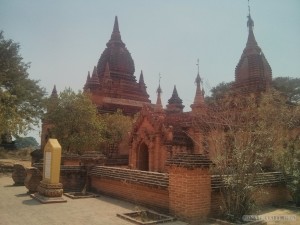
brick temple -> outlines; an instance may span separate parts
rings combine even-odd
[[[235,79],[234,88],[248,93],[251,92],[256,92],[265,91],[271,86],[272,78],[272,70],[260,47],[259,47],[257,43],[253,32],[254,22],[249,13],[247,25],[249,30],[248,38],[247,41],[246,46],[238,63],[235,69]]]
[[[115,112],[119,109],[126,115],[132,116],[140,112],[131,134],[131,142],[127,149],[122,149],[122,157],[126,156],[129,160],[129,168],[161,172],[165,171],[165,163],[167,159],[179,153],[193,153],[208,154],[210,158],[214,157],[214,152],[209,142],[210,136],[206,129],[200,128],[193,123],[195,119],[201,117],[203,120],[207,115],[207,106],[204,100],[203,78],[200,76],[199,65],[197,74],[195,74],[195,98],[190,111],[183,111],[184,107],[183,102],[179,95],[175,85],[172,94],[165,108],[163,107],[161,99],[162,88],[159,83],[157,90],[157,99],[155,103],[151,103],[144,80],[143,72],[140,73],[138,82],[134,74],[135,70],[134,61],[126,45],[122,40],[119,27],[118,18],[115,17],[112,34],[98,61],[97,66],[94,66],[92,73],[88,72],[86,82],[83,89],[91,94],[92,102],[97,105],[99,113],[111,113]],[[240,59],[235,69],[235,80],[232,86],[233,90],[238,92],[247,94],[252,93],[259,93],[267,90],[271,86],[272,76],[272,70],[266,58],[257,43],[253,32],[254,22],[249,14],[247,23],[248,31],[248,38]],[[44,146],[48,131],[52,125],[44,121],[42,127],[42,146]],[[50,98],[57,98],[57,92],[55,86]]]
[[[129,153],[129,164],[130,168],[149,171],[162,172],[166,172],[166,160],[182,153],[207,155],[210,159],[214,158],[216,152],[214,148],[212,134],[207,126],[207,121],[215,122],[208,112],[209,107],[204,100],[204,93],[201,76],[200,76],[198,67],[198,72],[195,78],[196,87],[194,101],[191,106],[191,110],[187,112],[183,111],[184,106],[175,86],[171,97],[168,101],[166,108],[163,108],[160,97],[162,91],[160,85],[157,90],[157,99],[156,104],[144,106],[133,128],[131,145]],[[272,71],[270,66],[255,39],[253,31],[254,23],[249,13],[247,24],[249,33],[245,48],[237,65],[235,71],[235,81],[231,88],[235,92],[243,95],[252,93],[257,94],[268,90],[271,85],[272,77]]]
[[[107,46],[101,55],[97,65],[93,68],[92,76],[88,71],[87,79],[83,89],[90,92],[92,100],[97,106],[100,113],[111,113],[117,111],[117,109],[121,109],[125,115],[133,115],[140,111],[144,103],[150,103],[149,96],[147,92],[142,70],[139,77],[139,81],[138,83],[134,74],[135,70],[134,62],[131,55],[123,41],[122,41],[118,23],[118,18],[115,17],[114,27],[110,39],[106,45]]]
[[[173,215],[192,224],[199,224],[212,215],[218,215],[221,210],[223,196],[220,191],[224,184],[218,175],[212,174],[209,168],[215,155],[213,143],[214,134],[204,122],[215,119],[210,116],[209,106],[205,102],[202,78],[199,71],[195,75],[195,97],[189,111],[184,111],[184,104],[175,86],[166,106],[162,105],[161,97],[162,89],[159,82],[157,90],[157,99],[155,103],[150,102],[142,71],[137,82],[135,75],[134,61],[121,38],[118,21],[116,16],[111,37],[97,64],[94,68],[92,74],[88,73],[84,91],[91,93],[92,101],[97,105],[99,113],[111,113],[120,109],[127,115],[131,116],[139,112],[137,119],[133,125],[130,137],[130,146],[126,149],[122,149],[122,154],[126,154],[128,161],[124,164],[107,164],[108,160],[96,153],[86,153],[81,156],[64,156],[62,161],[60,182],[64,185],[64,190],[81,190],[88,185],[88,189],[100,193],[127,200],[163,212]],[[243,52],[235,70],[235,80],[231,88],[235,92],[243,95],[256,94],[266,91],[270,88],[272,79],[272,70],[261,49],[256,42],[253,30],[254,24],[249,12],[247,24],[248,28],[248,38]],[[255,192],[254,201],[259,205],[281,204],[287,202],[290,198],[283,175],[279,172],[264,172],[258,174],[253,183],[260,186],[264,195]],[[43,120],[42,135],[42,146],[48,131],[52,127],[49,122]],[[57,92],[55,86],[51,98],[57,98]],[[42,165],[37,165],[38,169],[43,170]]]

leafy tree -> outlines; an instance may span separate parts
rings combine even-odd
[[[102,144],[104,149],[105,149],[104,153],[108,157],[112,157],[112,155],[118,153],[115,151],[118,151],[118,147],[121,147],[123,149],[127,147],[128,145],[128,139],[129,135],[128,134],[131,130],[134,119],[128,116],[123,115],[121,110],[118,110],[118,111],[112,114],[104,114],[100,115],[105,125],[104,130],[104,141]]]
[[[53,126],[51,130],[52,136],[58,139],[59,142],[62,146],[63,152],[69,153],[72,152],[81,153],[87,150],[96,150],[99,144],[103,139],[103,133],[104,123],[98,115],[96,106],[91,101],[90,97],[85,93],[80,92],[76,93],[69,88],[64,90],[59,96],[56,102],[56,107],[53,107],[53,101],[49,100],[48,105],[52,105],[51,106],[45,116],[45,120],[49,121]]]
[[[228,93],[230,92],[231,87],[233,83],[234,82],[227,82],[229,83],[223,82],[214,87],[210,90],[211,94],[211,96],[207,96],[205,99],[208,104],[210,104],[214,103],[219,99],[223,97]]]
[[[273,79],[273,87],[277,90],[285,94],[290,102],[296,103],[300,104],[300,78],[282,77],[278,77]]]
[[[32,129],[32,125],[37,125],[43,112],[43,98],[45,94],[45,90],[39,86],[38,81],[30,79],[27,70],[29,67],[29,63],[24,63],[22,58],[19,53],[20,45],[4,38],[2,30],[0,33],[0,134],[10,134],[14,135],[22,133]]]
[[[296,104],[291,104],[287,102],[285,96],[283,97],[280,92],[273,91],[272,95],[264,95],[261,102],[262,102],[263,107],[260,108],[260,114],[264,116],[263,119],[268,121],[268,126],[274,137],[275,137],[276,141],[273,147],[274,150],[272,156],[272,160],[275,168],[280,171],[286,176],[287,186],[296,204],[300,206],[300,105]]]
[[[300,78],[284,77],[277,77],[273,79],[272,84],[272,85],[276,90],[281,92],[285,94],[288,99],[288,101],[299,104],[300,100]],[[213,103],[217,100],[221,98],[225,95],[229,93],[233,82],[222,82],[216,86],[211,89],[211,96],[207,96],[206,99],[207,103]]]

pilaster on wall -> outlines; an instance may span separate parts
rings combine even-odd
[[[169,167],[169,201],[170,213],[181,219],[185,220],[193,224],[197,224],[206,219],[210,212],[211,204],[211,176],[209,172],[209,165],[212,163],[205,156],[198,154],[192,154],[190,155],[178,155],[171,159],[167,160],[167,164]]]

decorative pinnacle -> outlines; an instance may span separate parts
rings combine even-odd
[[[248,1],[248,14],[247,18],[248,16],[247,27],[249,27],[249,29],[253,29],[254,25],[254,22],[251,17],[250,10],[250,4],[249,0]]]
[[[51,98],[57,98],[58,96],[57,92],[56,85],[54,85],[51,95]]]
[[[178,97],[178,93],[176,87],[176,85],[174,85],[172,96],[173,97]]]
[[[88,82],[90,79],[90,71],[88,71],[87,80]]]
[[[157,99],[156,103],[157,109],[155,110],[161,110],[162,108],[161,95],[162,91],[160,85],[161,74],[159,72],[159,87],[157,89]]]
[[[94,66],[92,76],[93,77],[97,75],[97,71],[96,66]]]
[[[202,84],[202,80],[200,76],[199,69],[199,57],[197,60],[197,65],[196,63],[197,67],[197,76],[195,80],[196,85],[198,85]]]
[[[247,17],[248,17],[247,24],[248,29],[249,31],[247,43],[246,42],[246,47],[251,47],[249,48],[258,47],[257,43],[255,39],[254,33],[253,32],[254,22],[251,17],[250,11],[250,7],[249,0],[248,1],[248,13],[249,13]]]
[[[110,42],[112,41],[115,42],[122,42],[121,39],[120,30],[119,32],[118,18],[116,15],[115,18],[113,29],[113,33],[112,31]]]
[[[114,26],[113,29],[113,33],[120,33],[119,28],[118,22],[118,18],[119,17],[115,16]]]
[[[143,72],[141,69],[140,77],[139,78],[139,82],[140,84],[144,84],[144,81]]]
[[[161,74],[159,72],[159,86],[157,90],[157,93],[160,94],[162,93],[162,90],[160,86]]]

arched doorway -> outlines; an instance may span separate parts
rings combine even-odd
[[[138,154],[138,160],[137,165],[138,163],[138,169],[141,170],[145,171],[149,171],[149,155],[148,146],[144,143],[143,142],[140,146]]]

